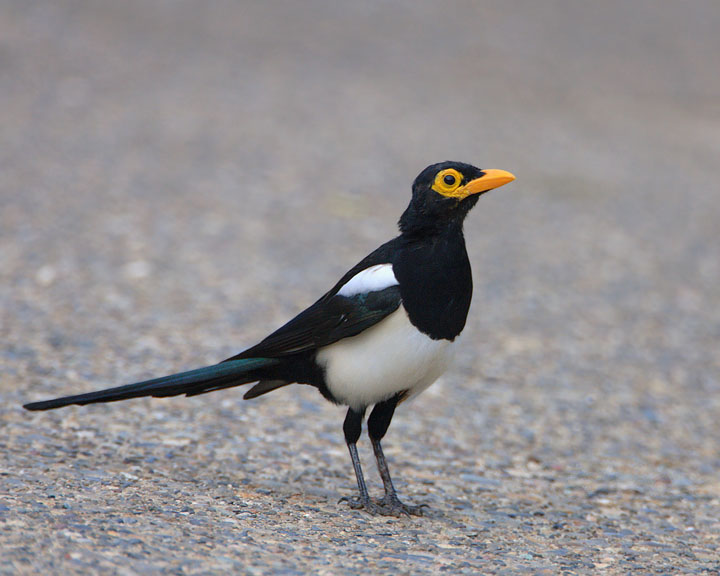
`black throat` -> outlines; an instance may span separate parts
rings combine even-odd
[[[461,221],[453,223],[432,234],[402,234],[397,240],[399,245],[393,264],[393,270],[399,282],[403,305],[413,325],[432,339],[454,340],[464,328],[471,301],[473,288],[471,269],[466,250]]]

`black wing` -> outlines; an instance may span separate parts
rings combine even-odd
[[[400,289],[397,285],[373,292],[357,294],[349,297],[337,295],[338,291],[355,275],[365,269],[375,265],[390,263],[396,239],[383,245],[346,273],[343,277],[332,289],[316,302],[258,344],[227,360],[258,357],[269,358],[277,358],[315,350],[344,338],[354,336],[377,323],[397,309],[401,302]]]

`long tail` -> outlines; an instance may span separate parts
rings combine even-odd
[[[267,373],[267,369],[280,363],[279,359],[261,358],[249,358],[223,362],[219,364],[136,383],[93,392],[26,404],[24,408],[33,411],[52,409],[75,404],[80,405],[104,402],[110,402],[146,396],[166,397],[184,394],[190,396],[261,380]]]

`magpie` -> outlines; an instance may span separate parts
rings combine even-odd
[[[252,399],[293,383],[312,385],[330,402],[348,407],[343,429],[359,489],[358,498],[344,498],[353,509],[362,509],[373,515],[422,515],[423,506],[405,505],[396,494],[381,444],[398,404],[421,393],[445,371],[452,358],[454,346],[466,323],[472,295],[472,276],[463,234],[463,221],[481,194],[515,180],[515,176],[503,170],[480,169],[465,163],[448,161],[428,166],[413,182],[411,201],[399,220],[400,234],[368,255],[352,268],[320,299],[256,345],[218,364],[123,386],[27,404],[23,407],[33,411],[142,397],[192,396],[254,382],[243,398]],[[373,406],[366,425],[384,488],[384,497],[376,500],[369,497],[356,447],[367,408]]]

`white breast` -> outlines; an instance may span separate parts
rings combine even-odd
[[[397,310],[377,324],[354,337],[343,339],[318,351],[317,362],[326,369],[326,382],[329,390],[339,402],[358,410],[387,399],[400,392],[407,390],[411,396],[420,393],[433,383],[447,368],[452,358],[453,342],[446,340],[434,340],[418,331],[410,322],[404,309],[401,305]]]

